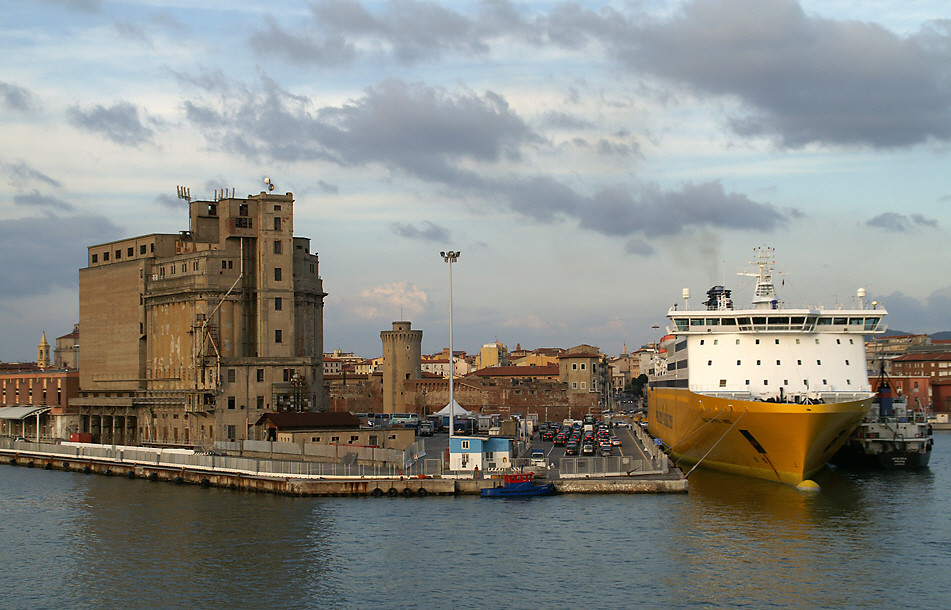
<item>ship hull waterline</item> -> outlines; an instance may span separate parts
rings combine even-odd
[[[701,467],[795,485],[807,479],[824,466],[845,442],[870,409],[872,397],[852,401],[828,404],[802,404],[755,401],[698,394],[682,388],[654,388],[649,391],[648,430],[655,437],[661,439],[667,452],[681,468]]]

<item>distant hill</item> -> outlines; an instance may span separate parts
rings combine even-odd
[[[930,337],[933,340],[951,340],[951,331],[942,331],[931,334]],[[917,333],[913,333],[897,330],[889,329],[884,332],[882,336],[897,336],[913,334],[919,334]]]

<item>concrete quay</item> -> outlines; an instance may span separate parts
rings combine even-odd
[[[10,449],[0,449],[0,460],[5,464],[35,468],[51,469],[179,484],[188,484],[237,490],[293,496],[417,497],[457,495],[478,495],[482,488],[501,486],[503,480],[492,478],[480,479],[445,477],[364,477],[360,478],[273,476],[189,466],[171,466],[129,461],[109,460],[86,457],[75,457]],[[675,468],[668,474],[621,477],[554,480],[556,493],[632,494],[637,493],[687,493],[687,481],[679,470]]]

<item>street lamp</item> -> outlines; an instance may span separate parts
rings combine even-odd
[[[450,444],[451,439],[454,434],[454,397],[453,390],[454,368],[453,336],[452,319],[452,264],[457,261],[461,253],[460,251],[439,252],[445,262],[449,263],[449,278],[450,282],[449,295],[449,351],[450,369],[449,392],[450,428],[449,432]]]

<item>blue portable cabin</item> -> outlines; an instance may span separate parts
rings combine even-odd
[[[453,436],[450,440],[450,471],[473,471],[477,468],[482,471],[511,467],[513,455],[513,440],[507,437],[489,436],[468,436]]]

